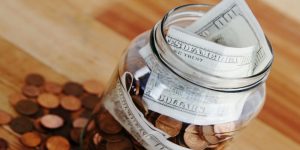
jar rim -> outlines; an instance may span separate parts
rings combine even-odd
[[[165,34],[166,30],[164,30],[165,28],[166,23],[172,14],[176,13],[179,10],[184,9],[182,8],[197,7],[210,8],[214,5],[204,4],[188,4],[180,6],[179,6],[172,9],[164,16],[162,20],[155,25],[152,31],[153,35],[151,35],[150,39],[154,40],[152,45],[152,49],[156,49],[157,53],[156,54],[161,61],[172,71],[176,73],[178,76],[178,68],[174,70],[174,67],[170,67],[170,62],[167,61],[169,60],[164,59],[164,55],[160,55],[164,52],[160,52],[159,44],[157,44],[158,40],[157,41],[157,36],[161,36],[160,37],[167,48],[167,49],[172,52],[170,54],[174,55],[172,57],[177,59],[177,61],[181,61],[181,58],[171,51],[171,48],[168,44]],[[217,75],[212,74],[205,71],[200,70],[194,67],[193,67],[185,62],[183,62],[186,66],[192,68],[199,73],[203,75],[209,76],[215,78],[219,80],[225,80],[229,82],[236,81],[246,82],[245,80],[253,79],[258,78],[255,82],[244,86],[238,87],[232,88],[234,87],[229,87],[229,89],[246,89],[252,88],[252,87],[257,85],[266,79],[270,70],[274,60],[274,56],[273,49],[270,42],[266,36],[265,37],[268,45],[270,49],[271,55],[272,53],[272,58],[266,66],[266,67],[259,72],[258,73],[243,77],[224,77]],[[211,89],[223,90],[227,91],[228,89],[226,88],[212,87],[208,86],[204,86]],[[187,81],[189,81],[198,85],[200,85],[196,82],[194,82],[190,80]],[[199,86],[203,86],[203,85],[202,84]],[[185,77],[182,78],[186,79]],[[159,33],[156,32],[159,31]]]

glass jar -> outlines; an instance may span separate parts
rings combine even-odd
[[[242,78],[225,78],[218,76],[212,75],[204,71],[198,70],[192,67],[187,64],[173,53],[165,38],[168,28],[172,25],[183,27],[187,26],[196,20],[208,11],[212,7],[207,5],[193,4],[175,8],[165,15],[163,19],[155,25],[152,30],[141,34],[132,41],[126,52],[123,56],[117,72],[111,84],[107,93],[102,99],[94,111],[94,115],[89,122],[83,134],[81,143],[82,149],[95,150],[128,150],[135,149],[140,150],[144,149],[163,150],[186,150],[190,149],[201,150],[213,149],[221,150],[232,140],[239,130],[245,127],[259,112],[264,104],[266,92],[265,83],[271,67],[272,61],[261,72],[251,76]]]

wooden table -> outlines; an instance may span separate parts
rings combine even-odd
[[[41,73],[51,80],[59,82],[70,80],[81,82],[86,79],[95,78],[108,85],[112,73],[116,66],[121,54],[133,37],[150,28],[170,9],[181,4],[200,2],[206,2],[199,0],[188,0],[184,1],[176,0],[101,0],[53,0],[49,1],[43,0],[2,0],[0,8],[0,108],[16,115],[15,111],[9,106],[7,99],[8,95],[19,90],[22,85],[24,76],[28,73],[35,72]],[[300,68],[300,20],[298,7],[300,4],[299,0],[263,0],[259,1],[249,0],[248,2],[274,47],[276,57],[270,77],[267,83],[268,88],[266,105],[258,118],[252,122],[248,128],[243,131],[230,150],[299,150],[300,136]],[[8,140],[13,150],[25,149],[19,144],[18,139],[4,128],[0,128],[0,136]],[[216,3],[218,0],[210,1],[208,3]]]

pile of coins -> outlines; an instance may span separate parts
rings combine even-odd
[[[103,90],[102,84],[95,80],[89,80],[81,84],[74,82],[68,82],[63,85],[53,82],[47,81],[39,74],[29,74],[25,79],[25,83],[21,90],[23,92],[10,95],[9,100],[10,103],[19,115],[14,118],[4,111],[0,111],[0,125],[8,125],[9,129],[19,137],[21,143],[27,148],[47,150],[73,150],[80,149],[80,138],[83,128],[86,126],[94,108],[100,100]],[[8,148],[8,144],[4,139],[0,139],[0,149],[5,150]]]

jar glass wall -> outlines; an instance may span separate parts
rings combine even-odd
[[[264,82],[268,75],[271,64],[267,66],[264,70],[256,75],[246,78],[240,78],[234,79],[218,77],[202,72],[195,70],[201,77],[197,76],[193,73],[189,72],[185,72],[182,68],[177,68],[178,63],[184,64],[180,58],[166,56],[171,49],[168,45],[165,38],[165,33],[170,25],[174,25],[184,27],[190,24],[208,11],[211,6],[203,5],[185,5],[177,8],[171,11],[150,31],[145,32],[134,39],[129,46],[119,65],[118,73],[111,84],[107,94],[102,99],[94,111],[94,115],[89,122],[82,136],[82,149],[95,150],[100,150],[105,149],[109,150],[152,149],[174,149],[179,150],[192,149],[199,150],[214,149],[221,150],[233,139],[237,132],[246,126],[260,111],[265,101],[265,84]]]

